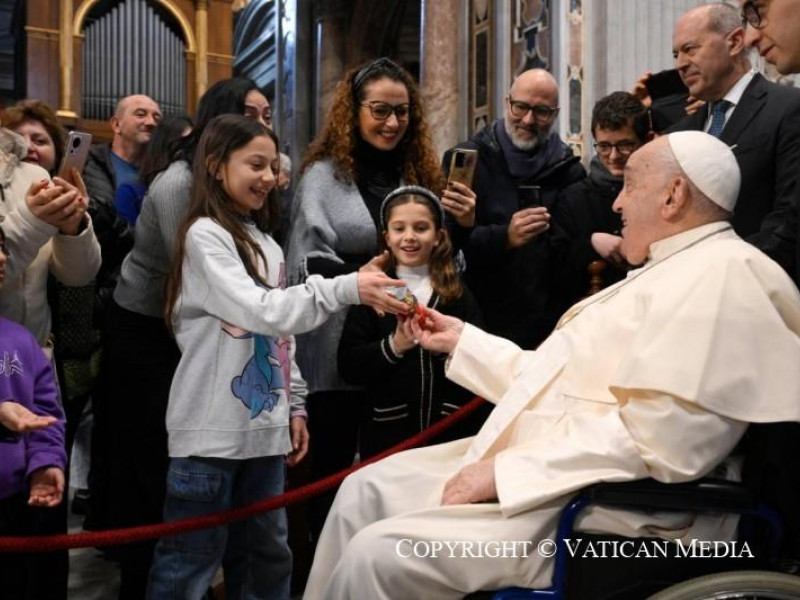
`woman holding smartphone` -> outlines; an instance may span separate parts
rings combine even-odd
[[[0,131],[0,215],[5,233],[8,257],[0,299],[0,315],[25,327],[33,334],[48,357],[53,358],[51,327],[53,320],[47,297],[48,276],[52,276],[60,284],[79,287],[89,285],[99,269],[101,260],[100,251],[86,207],[88,202],[85,187],[79,173],[71,172],[71,182],[57,177],[51,181],[49,171],[55,169],[58,162],[58,148],[63,148],[63,142],[53,141],[52,134],[59,138],[56,117],[44,103],[29,102],[0,113],[2,126],[14,126],[22,135],[4,127]],[[38,555],[36,572],[47,572],[48,576],[30,581],[31,596],[58,600],[66,597],[68,566],[67,551]],[[46,513],[33,516],[40,525],[39,534],[66,532],[66,511],[63,499],[62,505]]]

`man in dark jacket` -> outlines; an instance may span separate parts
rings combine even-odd
[[[159,105],[146,95],[133,95],[120,99],[110,122],[113,133],[112,143],[93,145],[83,175],[89,196],[89,210],[102,253],[102,266],[97,279],[97,290],[101,305],[110,297],[122,261],[132,246],[132,233],[124,220],[118,217],[114,201],[116,189],[119,185],[138,179],[139,167],[152,134],[162,117]]]
[[[476,197],[476,225],[471,228],[454,227],[455,244],[463,249],[467,264],[466,279],[483,312],[488,331],[514,341],[524,348],[533,348],[548,335],[558,319],[558,303],[553,301],[551,268],[548,235],[550,212],[561,189],[585,177],[585,172],[578,159],[552,128],[558,113],[558,89],[555,79],[545,70],[533,69],[523,73],[515,79],[505,100],[505,117],[485,127],[472,138],[456,147],[478,150],[478,159],[473,186]],[[448,171],[452,149],[445,153],[443,163]]]
[[[558,271],[557,284],[561,292],[565,310],[588,293],[590,279],[588,269],[590,263],[602,259],[607,265],[602,275],[605,286],[623,278],[628,265],[621,251],[621,216],[612,210],[612,205],[622,188],[624,168],[632,153],[651,138],[647,108],[629,92],[617,91],[599,100],[593,110],[591,127],[596,155],[592,160],[588,177],[565,188],[560,195],[553,214],[551,241]]]
[[[785,221],[793,203],[797,166],[800,162],[800,90],[770,82],[752,69],[745,42],[741,16],[737,10],[722,3],[698,6],[684,14],[676,24],[673,36],[673,52],[676,68],[693,97],[706,101],[706,105],[673,126],[671,131],[698,130],[706,131],[732,147],[742,173],[742,182],[735,212],[731,220],[736,233],[763,250],[775,230]]]

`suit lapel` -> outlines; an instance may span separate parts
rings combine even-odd
[[[767,93],[765,81],[761,75],[757,73],[745,90],[720,136],[720,140],[730,145],[737,143],[740,137],[751,121],[760,111],[766,102],[766,97]]]

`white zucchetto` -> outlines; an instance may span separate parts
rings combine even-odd
[[[733,212],[739,192],[741,180],[740,170],[734,154],[729,146],[715,137],[701,131],[683,131],[669,134],[668,139],[671,150],[679,165],[690,181],[710,200],[727,211]]]

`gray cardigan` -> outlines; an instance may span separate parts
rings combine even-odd
[[[164,304],[164,287],[173,262],[178,230],[186,216],[190,201],[192,181],[192,172],[187,162],[179,159],[157,176],[152,183],[144,200],[141,212],[136,224],[134,247],[123,262],[118,282],[114,294],[114,300],[125,309],[150,317],[163,318]]]
[[[344,262],[339,256],[363,254],[374,256],[377,252],[377,235],[376,228],[362,197],[355,183],[346,184],[336,179],[331,161],[325,160],[312,164],[301,179],[293,202],[291,227],[287,247],[288,276],[291,285],[305,282],[309,275],[306,260],[311,257],[323,257],[339,262]],[[309,392],[355,389],[340,378],[337,368],[337,350],[346,315],[345,311],[331,315],[327,322],[312,332],[297,336],[297,361],[309,387]]]

